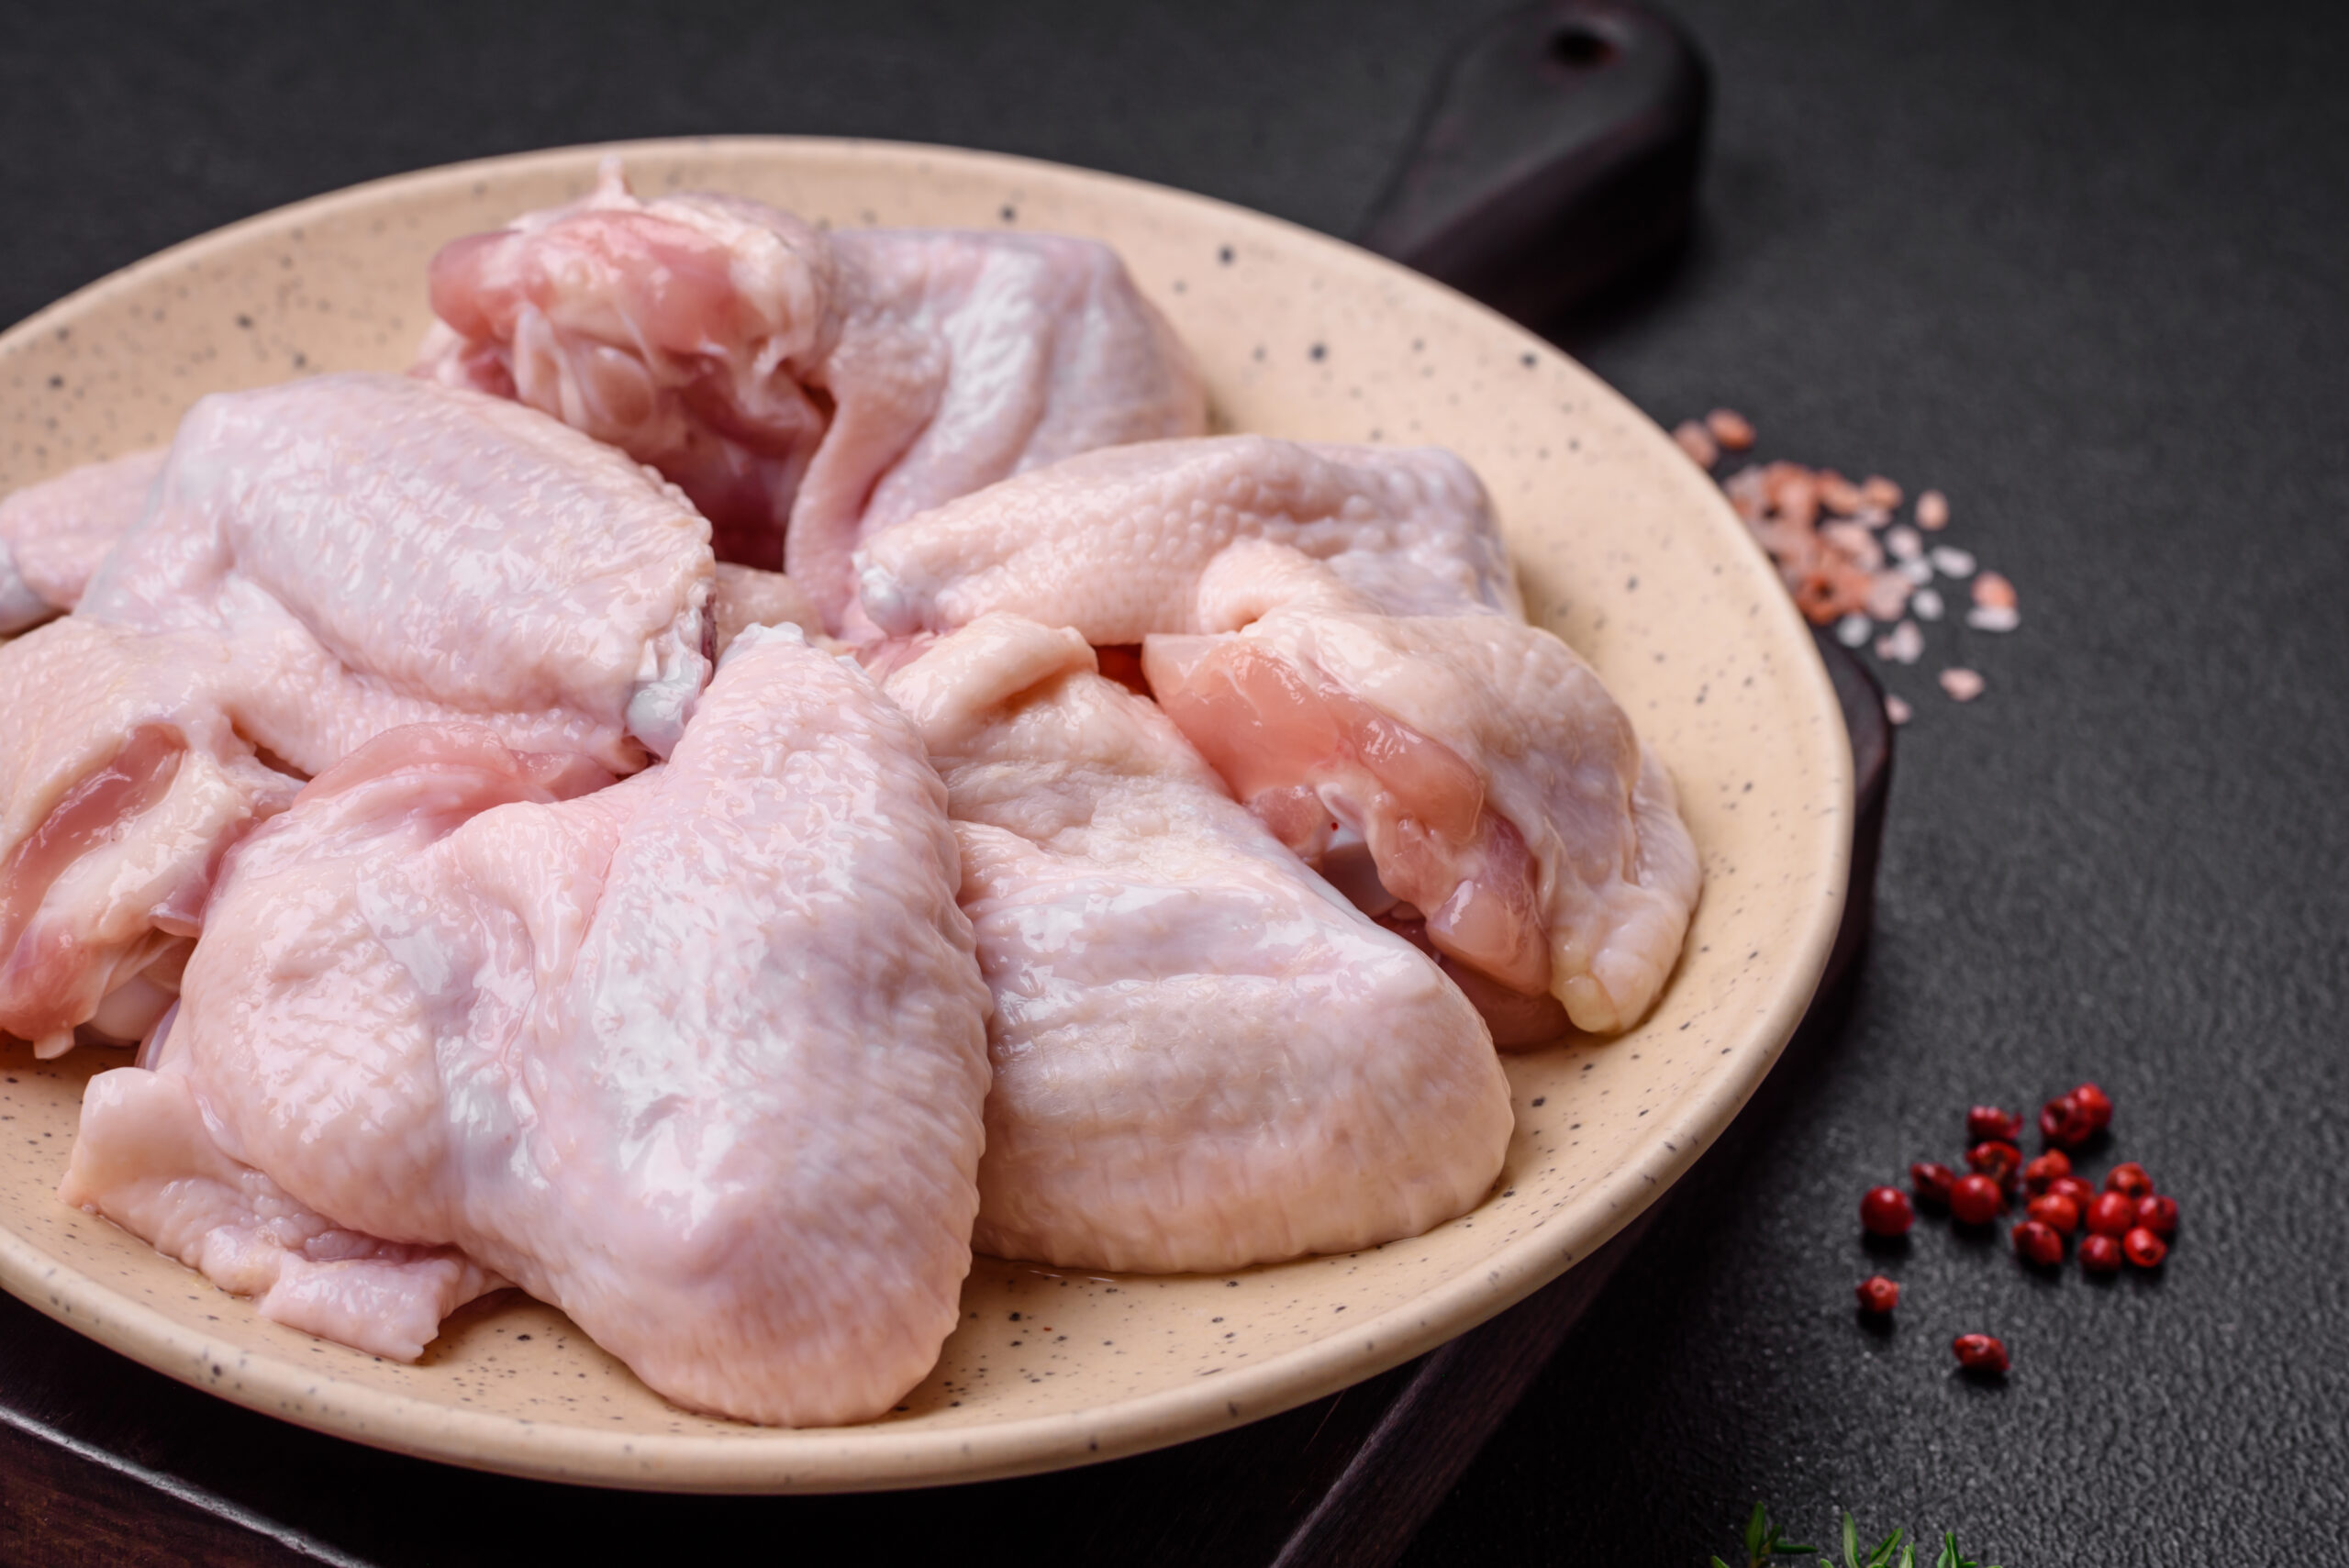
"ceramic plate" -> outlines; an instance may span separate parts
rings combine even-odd
[[[1639,412],[1570,360],[1481,306],[1363,251],[1260,215],[1147,184],[1016,159],[899,145],[750,138],[642,143],[511,157],[382,181],[264,215],[162,253],[77,294],[0,336],[0,490],[165,439],[196,396],[336,369],[402,369],[426,325],[425,263],[441,242],[584,193],[602,151],[621,152],[640,193],[702,187],[756,196],[827,224],[1015,228],[1091,236],[1113,244],[1202,361],[1219,427],[1323,440],[1443,444],[1466,457],[1490,487],[1536,617],[1589,658],[1677,780],[1707,880],[1686,953],[1655,1014],[1634,1032],[1508,1058],[1518,1121],[1503,1179],[1480,1208],[1413,1241],[1214,1277],[1106,1277],[979,1259],[963,1293],[964,1318],[930,1377],[888,1418],[856,1429],[775,1430],[697,1417],[665,1404],[553,1310],[507,1292],[459,1312],[417,1365],[395,1364],[280,1327],[122,1232],[55,1199],[86,1078],[121,1057],[88,1048],[45,1065],[16,1043],[0,1050],[0,1285],[145,1364],[257,1410],[381,1447],[515,1473],[644,1488],[773,1492],[891,1487],[999,1476],[1086,1462],[1215,1432],[1309,1400],[1417,1355],[1518,1301],[1587,1255],[1664,1191],[1733,1118],[1790,1036],[1820,977],[1842,906],[1853,815],[1849,749],[1827,677],[1787,598],[1712,484]]]

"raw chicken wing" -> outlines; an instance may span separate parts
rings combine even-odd
[[[1085,628],[1088,639],[1108,645],[1138,644],[1146,633],[1190,630],[1198,577],[1228,545],[1248,539],[1285,545],[1326,562],[1341,579],[1394,614],[1459,614],[1483,608],[1521,617],[1521,601],[1482,484],[1464,462],[1446,450],[1303,443],[1246,435],[1135,444],[1070,457],[945,504],[871,539],[859,554],[859,584],[866,615],[893,637],[965,625],[991,608]]]
[[[434,261],[430,283],[437,324],[421,348],[417,373],[522,400],[651,462],[681,484],[716,524],[721,558],[766,569],[786,564],[835,631],[853,623],[850,555],[861,539],[919,511],[1015,473],[1098,446],[1204,430],[1204,393],[1188,356],[1108,248],[1086,240],[1011,233],[872,229],[823,232],[758,202],[703,193],[638,200],[613,159],[590,197],[449,245]]]
[[[195,932],[210,875],[229,843],[292,793],[276,768],[315,774],[384,730],[420,721],[476,717],[514,745],[584,753],[618,773],[670,748],[707,679],[712,567],[706,523],[664,484],[613,450],[520,406],[400,377],[350,375],[205,399],[186,417],[147,512],[106,560],[73,616],[0,647],[0,728],[10,747],[0,786],[0,1028],[61,1051],[85,1021],[106,1037],[137,1039],[170,998],[176,954]],[[784,614],[788,584],[743,584],[736,613],[743,621]]]
[[[707,523],[672,490],[620,454],[514,403],[394,375],[351,373],[204,398],[184,419],[151,505],[93,579],[77,613],[128,629],[207,632],[233,644],[257,677],[240,701],[248,733],[305,772],[320,771],[375,734],[402,723],[477,717],[524,749],[577,751],[620,773],[669,751],[710,670],[705,645],[713,563]]]
[[[1143,670],[1169,717],[1283,841],[1311,861],[1354,841],[1367,846],[1378,904],[1410,906],[1436,948],[1523,997],[1553,994],[1582,1029],[1620,1031],[1644,1017],[1675,965],[1699,887],[1699,867],[1670,781],[1588,666],[1553,635],[1505,616],[1385,616],[1321,565],[1279,546],[1250,542],[1226,550],[1202,577],[1193,620],[1208,635],[1150,636],[1143,644]]]
[[[1153,705],[1099,675],[1082,639],[1012,617],[992,616],[935,643],[889,678],[889,694],[913,716],[947,782],[980,962],[996,999],[976,1244],[983,1251],[1070,1267],[1159,1272],[1220,1270],[1413,1236],[1477,1204],[1498,1173],[1513,1121],[1507,1084],[1477,1014],[1428,958],[1349,906],[1239,806]]]
[[[385,1355],[413,1357],[453,1303],[502,1279],[557,1305],[655,1389],[684,1405],[762,1422],[819,1425],[880,1415],[926,1373],[956,1318],[976,1196],[988,1002],[956,897],[957,859],[941,786],[912,727],[861,672],[783,628],[740,636],[669,762],[613,786],[584,759],[515,754],[480,726],[395,730],[328,772],[232,853],[155,1066],[95,1079],[63,1195],[150,1237],[230,1288],[261,1292],[263,1313]]]

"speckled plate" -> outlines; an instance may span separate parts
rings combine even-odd
[[[195,396],[339,368],[402,368],[427,322],[425,262],[442,241],[584,192],[602,150],[623,152],[640,192],[700,186],[753,195],[833,225],[1014,226],[1093,236],[1113,244],[1202,360],[1220,426],[1307,439],[1445,444],[1476,466],[1497,502],[1535,615],[1590,659],[1676,777],[1708,879],[1685,956],[1655,1014],[1636,1031],[1508,1059],[1518,1123],[1502,1182],[1475,1212],[1415,1240],[1220,1277],[1100,1277],[980,1259],[964,1290],[964,1319],[930,1377],[889,1418],[857,1429],[775,1430],[699,1418],[665,1404],[553,1310],[507,1292],[458,1313],[417,1365],[395,1364],[274,1325],[140,1242],[55,1199],[85,1079],[120,1057],[93,1049],[42,1065],[20,1044],[0,1049],[0,1285],[137,1361],[243,1405],[360,1441],[495,1471],[624,1486],[763,1493],[906,1486],[1075,1465],[1210,1433],[1305,1402],[1417,1355],[1525,1296],[1592,1251],[1668,1186],[1737,1113],[1791,1034],[1820,975],[1842,902],[1853,815],[1849,749],[1827,677],[1785,594],[1712,485],[1630,404],[1539,339],[1460,296],[1351,247],[1247,211],[1125,180],[1004,157],[886,144],[760,139],[646,143],[511,157],[382,181],[262,216],[162,253],[64,300],[0,337],[0,490],[166,438]]]

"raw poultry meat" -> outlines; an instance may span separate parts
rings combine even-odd
[[[1551,633],[1525,625],[1480,485],[1450,456],[1244,439],[1164,442],[1080,457],[961,499],[873,539],[861,554],[860,586],[873,619],[896,635],[952,628],[996,610],[1073,628],[1094,645],[1143,644],[1142,676],[1174,722],[1286,844],[1347,886],[1369,913],[1391,916],[1499,987],[1470,985],[1508,1044],[1555,1037],[1542,1013],[1509,1001],[1553,995],[1579,1028],[1619,1031],[1643,1017],[1672,969],[1698,890],[1699,869],[1669,780],[1589,668]]]
[[[103,558],[138,519],[164,462],[164,449],[153,449],[79,468],[0,497],[0,635],[12,634],[75,606]]]
[[[580,752],[618,773],[669,749],[707,678],[712,567],[705,522],[666,485],[621,455],[519,406],[395,376],[331,376],[201,401],[184,422],[150,507],[107,559],[73,616],[0,646],[0,731],[9,741],[0,816],[0,1028],[61,1051],[85,1021],[105,1037],[136,1039],[169,998],[173,941],[195,935],[209,877],[229,842],[292,795],[283,773],[316,773],[384,730],[420,720],[476,717],[514,745]],[[776,613],[774,584],[761,584],[737,618]]]
[[[1324,566],[1281,546],[1250,540],[1225,550],[1201,577],[1192,621],[1202,633],[1145,638],[1143,671],[1168,716],[1283,842],[1315,862],[1350,840],[1367,847],[1378,901],[1425,918],[1425,934],[1439,950],[1524,997],[1552,993],[1579,1029],[1620,1031],[1645,1016],[1675,964],[1700,886],[1699,866],[1669,778],[1588,666],[1553,635],[1503,616],[1385,616]]]
[[[419,351],[418,374],[522,400],[652,463],[682,485],[717,526],[720,557],[756,567],[788,566],[833,630],[856,630],[850,558],[858,541],[907,517],[1008,475],[1098,446],[1204,431],[1205,395],[1187,353],[1106,246],[1069,238],[998,232],[864,229],[823,232],[758,202],[702,193],[638,200],[612,159],[588,198],[447,246],[430,269],[436,324]]]
[[[1222,550],[1239,539],[1270,540],[1327,562],[1340,578],[1394,614],[1455,614],[1481,608],[1521,617],[1522,603],[1482,484],[1463,461],[1443,450],[1311,444],[1246,435],[1135,444],[1071,457],[945,504],[869,541],[859,555],[859,584],[866,614],[893,637],[966,624],[991,607],[1085,628],[1089,639],[1107,646],[1139,643],[1146,633],[1188,630],[1197,578]]]
[[[403,723],[476,716],[522,749],[577,751],[620,773],[668,751],[709,673],[705,645],[713,563],[707,523],[674,492],[618,452],[512,403],[398,376],[353,373],[205,398],[184,418],[150,507],[94,576],[76,613],[128,629],[206,632],[229,641],[254,678],[238,701],[240,728],[304,773],[317,773],[380,731]]]
[[[555,1304],[657,1390],[685,1405],[762,1422],[814,1425],[877,1416],[924,1375],[956,1318],[976,1195],[988,999],[955,898],[958,863],[942,788],[912,727],[862,672],[785,628],[740,635],[668,762],[616,785],[584,758],[516,754],[478,725],[423,726],[387,733],[324,775],[232,852],[155,1064],[94,1079],[63,1195],[151,1239],[230,1288],[260,1294],[263,1314],[387,1355],[412,1358],[457,1301],[504,1280]]]
[[[284,808],[301,783],[264,765],[231,722],[223,695],[241,678],[218,639],[188,633],[142,637],[71,615],[0,647],[0,1029],[31,1041],[45,1058],[70,1048],[77,1024],[115,1040],[138,1040],[169,1005],[221,852],[252,821]]]
[[[1507,1084],[1477,1014],[1424,955],[1348,905],[1241,807],[1153,705],[1095,673],[1093,653],[1074,633],[993,615],[935,642],[888,679],[887,691],[913,717],[947,783],[981,965],[996,999],[976,1246],[994,1254],[1073,1267],[1162,1272],[1220,1270],[1413,1236],[1475,1206],[1498,1173],[1513,1120]]]

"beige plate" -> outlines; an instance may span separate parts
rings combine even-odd
[[[0,1285],[143,1363],[250,1407],[368,1443],[492,1470],[625,1486],[758,1493],[905,1486],[1066,1467],[1210,1433],[1305,1402],[1417,1355],[1529,1295],[1599,1245],[1664,1190],[1732,1118],[1786,1043],[1816,986],[1842,907],[1853,811],[1848,745],[1823,668],[1787,599],[1713,486],[1640,413],[1570,360],[1478,306],[1360,250],[1259,215],[1151,185],[1016,159],[905,146],[759,138],[621,147],[640,193],[702,186],[755,196],[833,225],[1008,226],[1093,236],[1112,243],[1200,357],[1222,425],[1303,439],[1442,443],[1467,457],[1493,491],[1536,615],[1590,659],[1677,779],[1708,880],[1685,958],[1655,1015],[1629,1037],[1572,1043],[1509,1060],[1518,1124],[1501,1185],[1475,1212],[1416,1240],[1222,1277],[1099,1278],[980,1260],[964,1291],[965,1318],[932,1374],[891,1418],[858,1429],[776,1430],[695,1417],[664,1404],[552,1310],[508,1292],[457,1314],[418,1365],[394,1364],[279,1327],[120,1231],[55,1200],[84,1079],[121,1059],[89,1048],[46,1065],[16,1044],[0,1052]],[[441,242],[584,192],[600,151],[572,149],[439,170],[369,184],[260,217],[161,254],[54,306],[0,338],[0,490],[168,437],[193,398],[325,370],[402,367],[426,325],[425,262]]]

